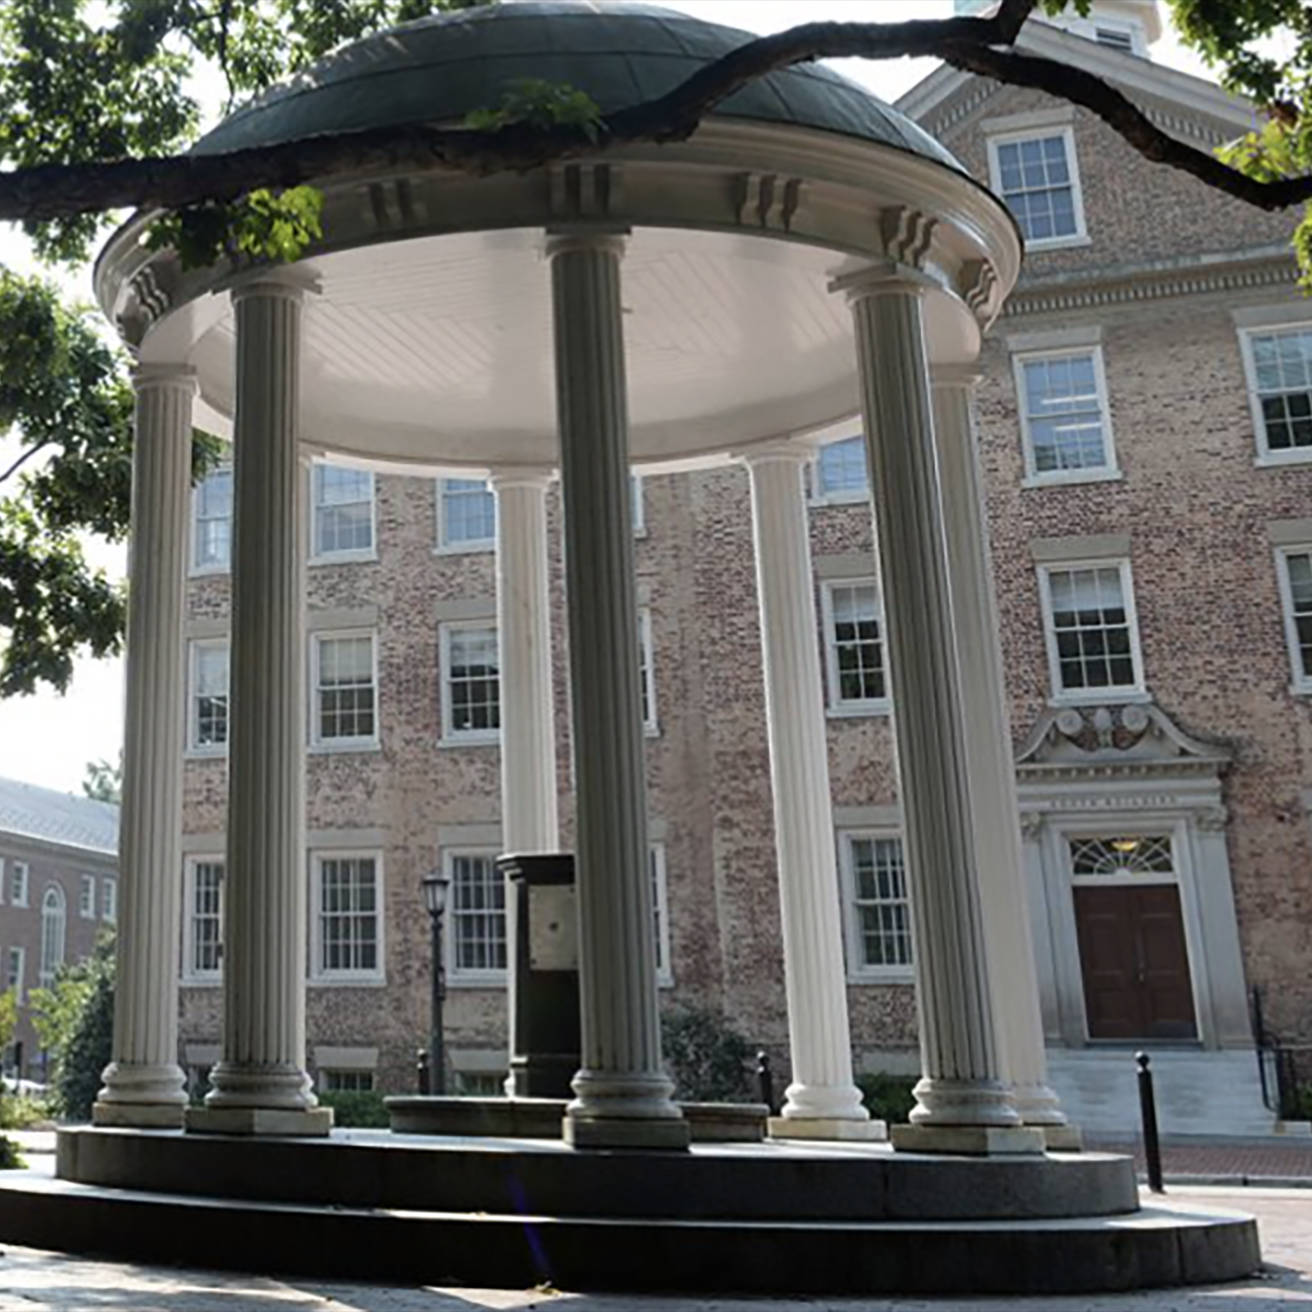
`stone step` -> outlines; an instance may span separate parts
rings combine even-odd
[[[1125,1216],[1031,1221],[969,1221],[853,1223],[564,1218],[531,1213],[486,1215],[275,1204],[86,1186],[27,1171],[0,1175],[0,1241],[46,1249],[96,1253],[123,1259],[264,1272],[486,1287],[525,1288],[547,1281],[560,1290],[855,1295],[1090,1293],[1216,1282],[1251,1275],[1261,1264],[1255,1224],[1249,1216],[1155,1205]]]

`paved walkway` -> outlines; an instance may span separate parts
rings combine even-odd
[[[1239,1208],[1258,1214],[1268,1270],[1260,1277],[1232,1285],[1116,1296],[1055,1298],[738,1300],[585,1295],[538,1290],[521,1291],[395,1287],[214,1273],[98,1261],[11,1247],[0,1260],[0,1312],[334,1312],[475,1312],[479,1309],[534,1312],[1312,1312],[1312,1197],[1306,1190],[1230,1190],[1197,1188],[1170,1192],[1172,1200]]]
[[[1180,1183],[1247,1183],[1312,1184],[1312,1141],[1311,1137],[1294,1139],[1179,1140],[1162,1144],[1163,1173],[1168,1185],[1174,1180]],[[1142,1178],[1145,1168],[1141,1141],[1109,1140],[1090,1137],[1089,1147],[1133,1155]]]

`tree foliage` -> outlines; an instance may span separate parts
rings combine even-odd
[[[666,1011],[661,1017],[663,1054],[675,1086],[675,1097],[689,1101],[750,1101],[750,1064],[755,1050],[746,1038],[736,1030],[724,1015],[714,1009],[679,1006]]]
[[[50,988],[31,990],[29,1004],[39,1043],[54,1061],[51,1083],[52,1102],[56,1113],[66,1120],[87,1120],[100,1085],[102,1072],[111,1059],[115,972],[114,938],[108,934],[100,937],[92,954],[84,960],[62,966]]]
[[[502,97],[455,125],[407,124],[204,157],[183,154],[204,125],[195,94],[197,72],[218,70],[229,110],[341,44],[438,10],[469,7],[483,0],[0,0],[0,221],[20,221],[44,258],[68,264],[83,260],[118,209],[128,205],[161,212],[149,241],[177,248],[185,264],[294,259],[321,236],[319,181],[353,168],[446,166],[480,173],[519,168],[632,142],[681,139],[732,92],[773,70],[826,57],[936,56],[961,69],[1069,99],[1090,109],[1142,153],[1255,205],[1279,209],[1312,199],[1312,7],[1299,0],[1167,0],[1176,28],[1230,88],[1252,97],[1265,117],[1261,129],[1217,155],[1166,134],[1115,87],[1084,71],[1014,48],[1021,25],[1034,11],[1088,10],[1089,0],[1002,0],[992,15],[890,23],[815,22],[745,43],[655,99],[602,114],[584,91],[529,79],[503,89]],[[111,654],[120,643],[125,609],[120,589],[86,563],[79,533],[118,541],[127,529],[131,403],[120,357],[102,343],[83,309],[62,306],[50,285],[0,270],[0,430],[12,424],[22,443],[17,465],[0,472],[0,696],[67,684],[76,653]],[[1312,269],[1312,223],[1305,216],[1294,238],[1303,269]]]
[[[85,796],[94,800],[117,804],[121,803],[122,775],[122,755],[120,751],[118,762],[112,763],[103,759],[90,762],[85,766],[82,788]]]

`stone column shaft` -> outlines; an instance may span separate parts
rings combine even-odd
[[[1050,1147],[1078,1147],[1078,1134],[1070,1127],[1048,1082],[1034,952],[1021,847],[1015,773],[987,525],[970,404],[970,390],[978,375],[968,368],[946,367],[933,371],[934,428],[942,489],[947,555],[959,649],[964,657],[960,669],[983,926],[989,960],[1002,1078],[1011,1085],[1022,1123],[1042,1127]]]
[[[117,965],[112,1056],[92,1114],[97,1124],[180,1127],[185,1103],[184,1076],[178,1064],[178,931],[181,895],[181,819],[185,684],[182,624],[184,611],[194,378],[188,368],[143,366],[133,373],[136,400],[126,666],[125,728],[120,836]]]
[[[620,296],[621,238],[613,235],[578,235],[551,239],[557,408],[561,448],[577,809],[577,884],[583,1065],[575,1078],[563,1133],[575,1146],[685,1146],[689,1131],[670,1095],[672,1086],[662,1070],[647,829],[644,753],[629,477],[627,395]]]
[[[188,1116],[188,1127],[251,1133],[327,1133],[332,1112],[317,1107],[304,1066],[307,909],[304,828],[305,719],[304,562],[305,472],[297,449],[303,285],[273,279],[244,284],[233,292],[236,323],[236,406],[234,452],[234,506],[230,653],[229,788],[224,905],[224,1028],[221,1060],[214,1068],[205,1108]]]
[[[936,458],[923,324],[922,285],[915,273],[872,271],[846,282],[854,316],[866,441],[870,460],[883,588],[913,927],[922,1069],[910,1126],[893,1127],[894,1145],[920,1151],[970,1152],[1039,1151],[1043,1138],[1023,1128],[1001,1074],[978,887],[970,771],[940,476]]]
[[[746,458],[751,482],[754,544],[760,616],[792,1074],[781,1116],[771,1123],[771,1133],[781,1137],[852,1138],[883,1137],[883,1123],[872,1123],[854,1084],[819,651],[817,640],[807,511],[801,472],[810,450],[781,445]]]

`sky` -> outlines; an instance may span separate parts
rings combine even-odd
[[[122,661],[79,660],[70,689],[64,696],[44,690],[29,697],[0,700],[0,775],[70,792],[79,792],[87,761],[118,758],[122,732]],[[940,18],[952,14],[951,0],[662,0],[667,5],[699,18],[765,34],[810,21],[896,21],[912,18]],[[877,62],[854,60],[834,61],[835,67],[886,100],[894,100],[934,69],[934,60],[905,60]],[[38,271],[21,232],[0,224],[0,263],[24,272]],[[1204,77],[1203,65],[1168,33],[1153,49],[1156,60]],[[86,547],[92,560],[117,578],[125,571],[125,550],[89,540]],[[55,275],[68,294],[89,303],[91,299],[90,267]],[[14,440],[0,438],[0,470],[18,449]],[[202,84],[198,91],[204,103],[219,104],[218,86]]]

